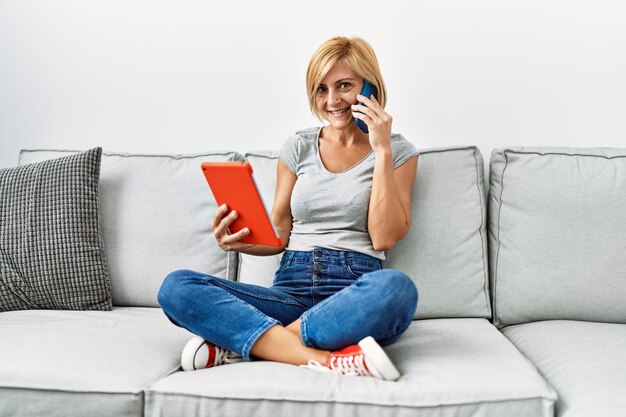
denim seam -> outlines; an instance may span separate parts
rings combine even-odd
[[[243,290],[239,288],[236,288],[228,286],[229,289],[239,293],[247,295],[257,299],[283,303],[294,305],[302,306],[302,303],[294,300],[285,299],[273,297],[268,297],[260,296],[257,294]]]
[[[383,268],[374,267],[363,265],[356,264],[352,266],[360,267],[364,269],[368,269],[368,271],[362,274],[358,274],[352,270],[352,268],[350,265],[346,264],[346,268],[347,272],[353,276],[354,278],[358,278],[367,273],[373,272],[381,269]]]
[[[300,329],[301,338],[304,345],[310,347],[314,347],[308,337],[307,328],[307,320],[306,313],[311,310],[308,310],[303,313],[300,318],[301,322]]]
[[[352,278],[356,278],[355,279],[360,277],[360,275],[358,275],[353,271],[352,270],[350,266],[346,264],[345,268],[348,273],[348,274],[352,276]]]
[[[268,321],[255,332],[248,339],[244,345],[242,355],[245,361],[250,362],[250,351],[255,342],[261,337],[260,336],[272,327],[277,324],[279,324],[278,320],[268,317]]]
[[[368,268],[374,269],[377,268],[379,268],[380,264],[370,263],[372,264],[360,263],[352,263],[347,266],[353,267]]]
[[[364,274],[357,274],[352,270],[351,266],[347,261],[343,252],[340,256],[340,257],[342,264],[347,271],[347,272],[353,276],[353,278],[358,278]],[[352,265],[356,267],[360,266],[364,269],[370,269],[372,270],[367,272],[372,272],[377,270],[382,269],[382,262],[378,263],[380,264],[374,266],[356,263]]]

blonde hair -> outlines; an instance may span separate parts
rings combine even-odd
[[[338,36],[328,40],[321,45],[311,58],[307,69],[306,80],[307,93],[311,111],[321,122],[325,117],[317,110],[315,101],[319,86],[326,75],[338,61],[342,61],[357,74],[375,86],[378,92],[378,101],[384,109],[387,99],[386,88],[380,70],[377,58],[371,46],[364,40],[357,37],[350,38]]]

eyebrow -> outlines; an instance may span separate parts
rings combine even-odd
[[[354,81],[354,79],[350,78],[344,78],[342,79],[341,79],[335,82],[335,84],[337,84],[343,81]],[[325,84],[321,83],[320,86],[326,86]]]

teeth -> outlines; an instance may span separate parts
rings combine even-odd
[[[344,109],[339,111],[331,111],[332,114],[339,114],[343,113],[349,109],[347,108]]]

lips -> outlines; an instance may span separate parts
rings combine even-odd
[[[332,110],[328,112],[335,116],[340,116],[346,113],[350,108],[351,107],[346,107],[346,108],[334,111]]]

